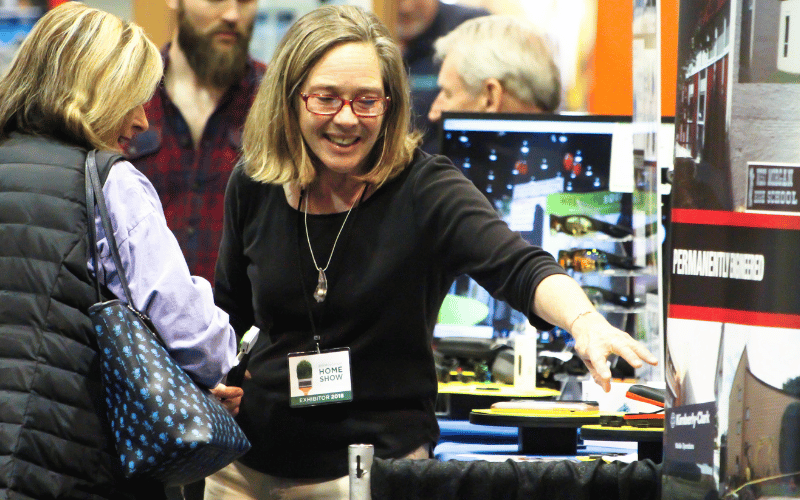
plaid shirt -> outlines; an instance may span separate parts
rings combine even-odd
[[[243,80],[228,89],[207,122],[198,147],[194,147],[189,127],[177,107],[170,99],[162,82],[151,101],[144,106],[150,126],[147,132],[136,135],[126,149],[126,156],[152,183],[159,195],[169,228],[173,231],[186,258],[191,274],[205,278],[213,285],[216,260],[222,232],[224,196],[228,178],[240,154],[242,130],[247,113],[252,103],[265,69],[264,65],[251,59],[248,63],[248,70]],[[167,45],[162,54],[166,68],[169,62]]]

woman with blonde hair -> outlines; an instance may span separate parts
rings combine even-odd
[[[240,335],[253,324],[270,336],[253,347],[238,420],[253,445],[249,453],[206,480],[206,499],[348,498],[348,445],[370,443],[379,458],[428,458],[439,433],[434,411],[437,388],[431,341],[439,309],[454,279],[468,272],[494,296],[525,312],[534,324],[546,330],[554,324],[570,330],[595,378],[607,388],[611,378],[605,360],[614,351],[635,366],[657,361],[639,342],[608,324],[576,284],[546,251],[528,244],[508,228],[480,191],[445,157],[430,156],[417,149],[418,135],[410,131],[409,89],[399,49],[375,15],[353,6],[324,6],[302,17],[289,29],[271,61],[244,127],[242,164],[233,171],[226,191],[223,235],[215,277],[215,297]]]
[[[73,1],[46,12],[26,37],[0,84],[0,374],[0,463],[0,498],[93,499],[165,498],[164,486],[143,480],[127,481],[123,478],[106,418],[95,334],[87,310],[95,302],[94,275],[106,289],[106,298],[124,297],[97,212],[95,216],[99,258],[97,270],[89,258],[84,167],[87,151],[97,149],[120,153],[124,143],[149,126],[142,107],[162,78],[162,62],[158,51],[139,27]],[[175,360],[199,383],[214,388],[235,362],[236,341],[226,313],[214,307],[211,286],[207,281],[191,277],[174,237],[167,227],[159,200],[149,181],[119,156],[107,166],[99,166],[105,196],[124,269],[136,307],[150,315]],[[217,387],[218,395],[241,396],[240,389]]]

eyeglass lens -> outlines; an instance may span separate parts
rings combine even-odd
[[[583,215],[560,216],[552,215],[550,217],[551,230],[558,232],[562,232],[574,236],[582,236],[599,231],[616,238],[624,238],[633,234],[632,229],[622,226],[608,223]]]
[[[306,105],[307,110],[312,113],[323,115],[330,115],[337,114],[346,103],[350,105],[354,114],[363,117],[373,117],[378,116],[384,113],[386,108],[386,98],[359,97],[355,99],[349,100],[336,96],[329,96],[310,94],[308,95],[303,95]]]
[[[575,236],[580,236],[596,230],[592,221],[586,217],[576,216],[571,216],[566,218],[564,225],[567,233],[571,234]]]
[[[558,257],[560,265],[566,269],[572,269],[579,272],[591,272],[600,269],[607,269],[607,260],[604,254],[595,249],[590,250],[559,251]]]
[[[578,215],[561,217],[551,215],[551,229],[574,236],[582,236],[597,230],[593,221],[587,217]]]

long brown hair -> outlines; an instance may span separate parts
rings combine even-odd
[[[409,86],[400,51],[387,29],[374,14],[352,6],[324,6],[305,15],[292,25],[279,45],[263,79],[245,124],[243,138],[243,158],[246,173],[257,181],[280,184],[296,181],[305,187],[317,176],[299,126],[299,90],[314,65],[331,49],[346,43],[368,43],[374,47],[380,61],[384,90],[390,99],[389,108],[384,117],[381,134],[373,149],[370,160],[373,166],[361,177],[364,181],[378,185],[395,176],[409,164],[415,147],[419,144],[419,134],[411,132]]]

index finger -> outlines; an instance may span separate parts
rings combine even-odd
[[[658,365],[658,360],[644,345],[637,341],[633,343],[620,348],[617,354],[625,359],[629,364],[635,368],[639,368],[643,366],[643,362],[653,365]]]

